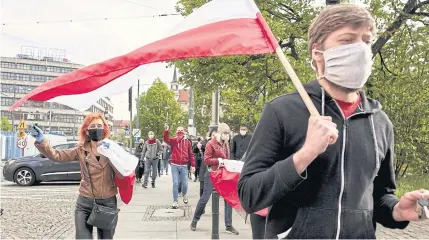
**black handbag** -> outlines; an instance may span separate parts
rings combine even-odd
[[[89,168],[89,165],[87,159],[87,152],[85,152],[85,161],[87,169],[94,201],[94,205],[91,213],[87,221],[87,224],[91,225],[98,228],[99,229],[111,230],[115,225],[114,223],[117,221],[119,209],[117,209],[105,206],[100,205],[96,203],[93,189],[93,185],[91,175]]]

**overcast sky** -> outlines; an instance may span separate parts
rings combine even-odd
[[[1,56],[14,56],[21,51],[21,46],[30,46],[61,49],[67,51],[67,58],[73,62],[87,65],[106,60],[129,52],[146,44],[162,38],[181,20],[182,16],[152,17],[146,16],[175,13],[176,0],[1,0],[2,7],[1,12],[1,20],[4,25],[1,30]],[[166,63],[150,64],[147,68],[141,67],[125,76],[135,79],[140,78],[142,86],[140,92],[146,90],[156,77],[160,77],[163,82],[171,82],[173,74],[173,68],[166,68]],[[114,113],[115,119],[129,119],[127,92],[116,96],[111,96],[114,106]],[[87,21],[81,19],[107,19],[109,20]],[[325,0],[315,0],[315,3],[324,4]],[[55,23],[43,23],[43,21],[58,21]],[[63,20],[74,20],[71,22],[60,22]],[[136,88],[134,88],[134,96],[136,96]]]
[[[1,22],[7,24],[1,28],[1,56],[14,56],[21,51],[21,46],[31,46],[49,48],[63,49],[67,51],[67,57],[70,61],[86,65],[106,60],[129,52],[146,44],[161,38],[176,24],[181,20],[182,16],[154,17],[136,17],[143,16],[149,16],[167,13],[175,13],[176,0],[32,0],[1,0],[2,7],[1,12]],[[159,77],[165,82],[170,82],[173,75],[173,68],[166,68],[166,64],[158,63],[145,68],[138,69],[129,76],[135,78],[140,78],[141,92],[148,88],[155,78]],[[115,119],[129,119],[127,92],[116,96],[111,97],[114,104],[114,113]],[[130,18],[118,20],[76,21],[89,18],[93,19],[106,18]],[[43,23],[37,25],[36,21],[52,21],[55,20],[75,20],[74,22]]]

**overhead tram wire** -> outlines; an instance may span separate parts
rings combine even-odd
[[[164,14],[146,15],[130,17],[115,17],[95,18],[85,18],[81,19],[57,20],[36,21],[26,22],[6,22],[2,23],[2,26],[21,25],[49,24],[62,23],[84,22],[96,21],[100,21],[121,20],[127,20],[131,19],[148,18],[164,17],[173,16],[182,16],[178,13],[162,13]]]

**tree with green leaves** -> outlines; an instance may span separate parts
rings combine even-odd
[[[428,112],[429,86],[429,37],[429,0],[363,0],[375,18],[379,32],[372,45],[374,64],[373,73],[365,89],[369,96],[379,100],[394,124],[396,156],[396,173],[399,178],[410,171],[417,173],[429,168],[429,142],[428,138],[429,120]],[[221,88],[221,104],[223,112],[223,120],[232,125],[239,121],[247,123],[252,127],[256,125],[264,103],[280,95],[295,91],[288,76],[283,70],[276,56],[268,54],[253,56],[238,56],[184,60],[174,62],[182,75],[180,82],[194,88],[196,92],[210,96],[210,92],[217,88]],[[300,79],[304,83],[315,79],[315,72],[309,67],[310,57],[307,48],[307,31],[312,20],[324,6],[315,6],[313,1],[300,0],[296,1],[288,0],[255,0],[258,6]],[[179,0],[176,10],[183,15],[187,15],[207,2],[206,0]],[[206,106],[210,108],[211,101],[206,101]],[[340,2],[352,2],[344,0]]]
[[[175,101],[175,94],[173,90],[168,89],[167,85],[158,78],[154,80],[154,81],[152,86],[145,92],[141,94],[140,101],[138,105],[139,109],[139,123],[143,138],[147,138],[148,131],[153,131],[158,139],[162,139],[165,124],[167,123],[170,127],[170,129],[174,129],[179,126],[182,126],[186,128],[187,117],[186,113],[182,111],[180,104]]]
[[[12,126],[7,117],[3,116],[1,116],[1,131],[12,131]]]

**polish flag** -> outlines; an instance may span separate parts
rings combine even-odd
[[[85,67],[63,75],[41,85],[26,95],[12,106],[10,110],[16,109],[27,100],[45,101],[55,99],[61,103],[80,110],[83,105],[91,106],[97,99],[107,96],[120,90],[126,90],[134,84],[135,80],[121,81],[120,77],[142,65],[151,63],[169,61],[179,59],[239,55],[251,55],[273,53],[278,46],[277,42],[269,27],[253,0],[213,0],[196,10],[179,23],[167,37],[144,46],[127,54]],[[79,108],[76,108],[76,103],[80,103]]]
[[[215,189],[224,200],[233,208],[243,211],[239,198],[237,188],[238,183],[240,176],[241,171],[243,167],[244,163],[243,161],[229,160],[224,160],[224,167],[220,168],[216,171],[210,172],[209,176]],[[268,216],[268,208],[266,208],[254,213],[263,216]]]

